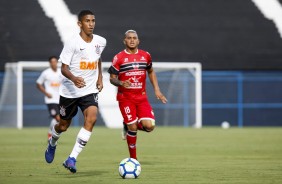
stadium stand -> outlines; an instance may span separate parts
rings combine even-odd
[[[154,61],[171,62],[202,62],[203,71],[203,125],[218,125],[223,121],[229,121],[232,126],[282,126],[282,98],[281,94],[282,68],[282,40],[273,22],[265,18],[261,12],[251,0],[179,0],[175,1],[161,0],[125,0],[121,1],[111,0],[104,1],[82,0],[64,0],[72,14],[76,14],[82,9],[90,9],[94,11],[97,19],[95,33],[107,38],[107,47],[103,55],[103,61],[110,61],[115,54],[124,48],[122,44],[123,34],[127,29],[137,29],[141,42],[140,48],[150,51]],[[60,54],[63,44],[60,39],[53,20],[47,17],[37,1],[10,0],[12,1],[0,1],[0,71],[4,72],[4,63],[9,62],[16,62],[20,60],[31,61],[46,61],[48,56]],[[34,73],[32,77],[25,77],[25,81],[30,82],[27,93],[34,93],[34,81],[38,74]],[[26,122],[26,126],[34,126],[30,122],[33,112],[26,108]],[[34,103],[33,98],[28,98],[24,101],[29,105],[41,105]],[[0,85],[2,82],[3,73],[0,73]],[[46,110],[42,102],[42,109]],[[42,99],[42,95],[36,98]],[[282,4],[282,0],[278,1]],[[42,114],[46,114],[44,110]]]
[[[30,61],[37,60],[42,60],[46,61],[49,55],[59,55],[63,45],[60,40],[54,24],[52,20],[46,17],[42,9],[39,5],[37,1],[27,1],[13,0],[11,1],[0,1],[0,60],[0,70],[4,71],[4,66],[6,62],[16,62],[20,60],[26,60]]]
[[[73,14],[77,14],[82,9],[90,9],[95,11],[97,22],[97,26],[95,32],[107,38],[108,42],[108,46],[105,52],[103,59],[109,61],[117,51],[123,48],[121,41],[124,31],[131,28],[138,31],[142,42],[141,46],[151,52],[155,61],[178,61],[182,62],[193,61],[201,61],[204,69],[212,70],[221,69],[282,69],[282,65],[280,61],[282,60],[282,41],[272,21],[267,20],[257,8],[252,1],[240,0],[215,0],[211,1],[207,0],[184,0],[172,1],[156,0],[152,1],[148,0],[139,1],[135,0],[129,0],[117,1],[113,0],[103,1],[81,0],[82,1],[71,0],[66,1],[66,3]],[[21,60],[46,60],[46,56],[60,53],[62,46],[53,22],[45,16],[37,1],[26,1],[14,0],[12,1],[1,1],[0,11],[1,21],[0,34],[1,32],[0,48],[3,52],[0,53],[1,67],[1,71],[5,62],[9,62]]]
[[[134,1],[127,0],[123,1],[107,1],[107,7],[104,1],[99,1],[94,3],[90,0],[85,0],[85,4],[73,0],[67,2],[71,10],[75,13],[89,4],[93,4],[93,9],[96,11],[98,23],[97,30],[109,38],[109,47],[110,51],[119,50],[120,44],[118,35],[124,32],[125,29],[132,28],[138,30],[141,38],[145,42],[141,45],[152,52],[156,61],[185,61],[190,60],[197,61],[201,61],[203,65],[203,69],[273,69],[282,68],[281,62],[282,56],[282,41],[274,25],[271,21],[265,19],[258,9],[254,5],[251,1],[239,0],[234,1],[230,0],[216,0],[212,1],[204,0],[186,0],[170,1],[156,0]]]

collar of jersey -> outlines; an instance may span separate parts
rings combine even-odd
[[[128,52],[127,52],[125,48],[124,51],[124,52],[128,54],[133,54]],[[134,54],[138,54],[138,51],[140,50],[137,49],[136,53],[132,53]]]

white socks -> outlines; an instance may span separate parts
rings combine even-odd
[[[57,142],[57,141],[60,137],[61,133],[57,133],[55,130],[54,126],[53,125],[52,132],[52,136],[50,142],[51,146],[56,146]]]
[[[72,157],[76,159],[79,154],[85,146],[88,141],[89,140],[92,133],[87,130],[83,128],[81,128],[77,136],[77,139],[72,151],[70,155],[70,157]]]
[[[52,118],[51,122],[50,123],[50,127],[48,133],[52,134],[52,130],[54,126],[58,123],[55,118]]]

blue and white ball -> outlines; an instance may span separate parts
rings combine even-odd
[[[136,178],[140,175],[141,171],[141,166],[139,162],[135,159],[131,158],[126,158],[122,160],[119,165],[119,173],[122,178],[127,179]]]

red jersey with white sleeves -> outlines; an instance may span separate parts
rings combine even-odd
[[[150,55],[148,52],[138,49],[136,53],[132,54],[127,52],[126,50],[122,51],[116,55],[113,59],[112,64],[108,71],[111,75],[112,74],[118,75],[118,79],[122,81],[128,80],[131,82],[131,86],[129,88],[125,88],[121,86],[118,87],[118,93],[127,94],[145,94],[146,88],[146,71],[152,67],[152,60]]]

